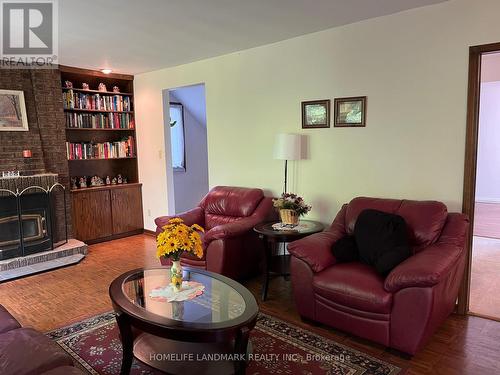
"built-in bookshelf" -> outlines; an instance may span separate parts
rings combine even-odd
[[[71,179],[71,193],[73,225],[73,231],[76,238],[89,243],[98,242],[143,232],[142,200],[141,185],[138,180],[137,152],[134,111],[133,76],[121,74],[106,74],[96,71],[64,66],[60,66],[61,78],[61,90],[66,131],[66,144],[69,174]],[[96,176],[100,179],[100,184],[95,184]],[[106,89],[99,89],[100,84],[105,85]],[[67,81],[71,82],[72,87],[68,87]]]
[[[126,177],[128,182],[137,184],[138,180],[134,110],[133,81],[133,76],[121,74],[106,74],[96,71],[64,66],[60,66],[61,76],[61,88],[65,118],[67,155],[70,177],[78,179],[85,176],[89,179],[95,175],[105,180],[108,175],[112,178],[119,175]],[[99,90],[100,83],[106,86],[106,90]],[[88,88],[83,88],[84,83]]]

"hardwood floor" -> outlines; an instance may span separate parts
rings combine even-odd
[[[474,227],[473,232],[474,236],[488,237],[493,238],[500,238],[500,203],[489,203],[475,202],[474,219]]]
[[[474,229],[473,230],[474,235],[472,255],[470,297],[470,311],[474,313],[495,318],[500,319],[500,203],[486,203],[476,202],[475,207]]]
[[[154,257],[155,242],[153,237],[146,235],[136,236],[90,246],[89,256],[78,265],[5,283],[0,284],[0,302],[24,325],[33,327],[42,331],[48,331],[112,309],[108,294],[108,287],[111,281],[120,274],[134,268],[146,266],[157,266],[158,262]],[[408,369],[407,374],[500,374],[500,323],[485,319],[474,317],[451,316],[437,332],[424,349],[409,361],[383,347],[351,336],[327,327],[304,323],[295,311],[289,282],[277,277],[271,281],[267,301],[263,303],[259,300],[260,288],[260,278],[255,278],[244,283],[254,294],[259,302],[262,311],[302,326],[347,345]]]
[[[480,237],[475,236],[473,242],[472,262],[471,269],[470,302],[470,311],[474,313],[495,318],[500,320],[500,239]]]

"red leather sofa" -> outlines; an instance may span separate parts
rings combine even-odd
[[[187,225],[198,224],[205,228],[204,241],[204,255],[202,259],[184,253],[181,258],[181,264],[204,269],[218,273],[234,279],[240,279],[248,277],[258,272],[260,262],[263,257],[263,246],[253,229],[256,224],[275,218],[276,214],[272,204],[272,199],[265,197],[261,189],[221,186],[216,186],[201,201],[198,206],[189,211],[173,216],[167,216],[156,218],[157,234],[161,232],[163,226],[173,217],[181,217]],[[162,264],[169,264],[162,259]]]
[[[301,316],[322,323],[412,355],[419,351],[437,328],[454,309],[465,265],[465,248],[469,224],[466,216],[459,213],[448,213],[445,205],[439,202],[367,198],[359,197],[344,205],[329,228],[325,231],[288,244],[288,249],[291,254],[291,277],[295,302]],[[409,230],[409,238],[415,254],[394,268],[384,279],[369,266],[358,262],[337,263],[331,251],[332,245],[343,236],[352,234],[358,215],[367,208],[398,214],[405,219]]]
[[[15,318],[0,304],[0,374],[5,375],[83,375],[83,372],[73,366],[72,358],[46,336],[30,328],[22,328]]]

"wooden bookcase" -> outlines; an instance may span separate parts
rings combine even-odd
[[[112,179],[119,174],[127,178],[128,183],[71,189],[73,227],[75,238],[89,243],[93,243],[140,233],[143,231],[142,200],[141,185],[138,179],[138,173],[133,94],[133,76],[121,74],[104,74],[97,71],[64,66],[60,66],[62,94],[70,92],[77,95],[97,95],[104,100],[111,100],[118,95],[125,101],[130,101],[128,110],[105,109],[71,108],[66,104],[64,109],[66,124],[66,141],[73,144],[100,145],[128,140],[132,147],[126,148],[131,153],[120,157],[98,157],[96,152],[93,158],[68,159],[69,174],[71,178],[99,176],[104,179],[108,176]],[[74,114],[83,115],[88,119],[91,115],[106,118],[111,122],[110,116],[127,116],[128,123],[121,121],[121,128],[114,123],[113,128],[109,127],[69,127],[67,117],[71,115],[74,120]],[[99,83],[105,83],[107,91],[98,91]],[[65,80],[73,83],[73,89],[65,87]],[[86,82],[90,87],[87,91],[81,87]],[[119,93],[112,91],[113,86],[119,87]],[[87,122],[84,126],[92,126]]]

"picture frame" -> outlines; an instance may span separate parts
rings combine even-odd
[[[334,127],[366,127],[366,120],[367,96],[360,96],[358,97],[354,97],[334,98]]]
[[[0,89],[0,131],[29,131],[26,109],[25,103],[24,92],[19,90],[8,90]]]
[[[330,128],[330,100],[328,99],[322,100],[304,101],[301,103],[302,115],[302,129],[326,128]]]

